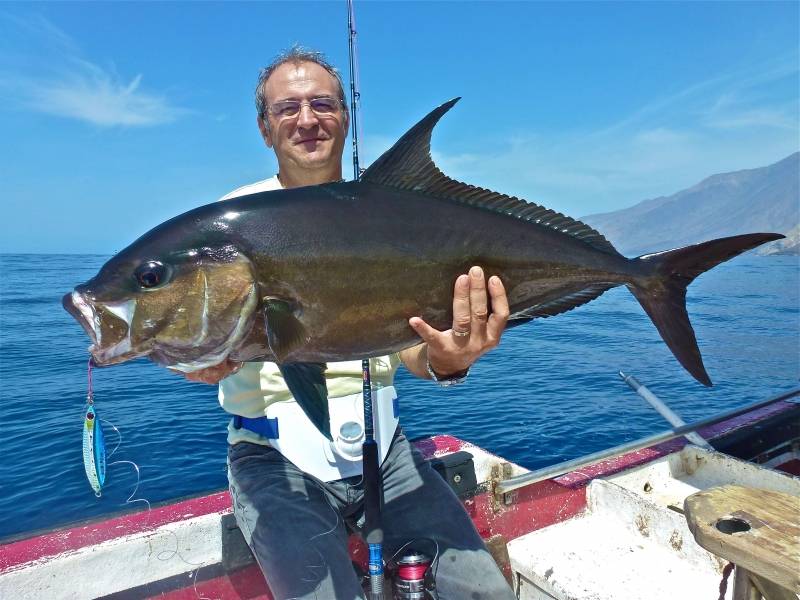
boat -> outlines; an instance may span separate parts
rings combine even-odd
[[[728,560],[698,545],[686,509],[693,497],[734,484],[791,499],[797,519],[771,525],[776,529],[797,527],[800,522],[800,389],[604,452],[531,472],[466,441],[444,434],[414,440],[416,446],[455,490],[520,600],[654,600],[735,598]],[[272,599],[268,586],[235,523],[227,490],[181,499],[146,509],[123,513],[0,542],[0,599],[82,598],[243,599]],[[355,533],[348,542],[355,565],[366,566],[368,549]],[[713,448],[692,444],[680,434],[696,430]],[[793,598],[799,589],[782,587],[779,598]]]

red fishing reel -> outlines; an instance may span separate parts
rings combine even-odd
[[[400,551],[397,556],[390,560],[387,566],[392,582],[392,600],[436,600],[437,597],[434,576],[435,559],[431,559],[429,555],[410,547]]]

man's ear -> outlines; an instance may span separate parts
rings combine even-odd
[[[344,134],[347,135],[349,128],[350,111],[348,110],[344,110],[344,117],[342,121],[343,122],[343,126]]]
[[[265,143],[268,148],[272,148],[273,144],[268,124],[260,115],[257,118],[257,124],[261,133],[261,135]]]

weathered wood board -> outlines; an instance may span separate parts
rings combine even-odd
[[[772,491],[732,485],[727,485],[698,492],[685,499],[684,508],[689,528],[698,544],[713,553],[747,570],[796,593],[800,593],[800,497]]]

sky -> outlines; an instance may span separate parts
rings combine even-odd
[[[428,111],[454,96],[463,98],[438,124],[431,143],[435,162],[451,177],[534,201],[574,217],[615,210],[687,188],[711,174],[769,165],[800,149],[800,16],[797,2],[375,2],[355,0],[361,97],[361,164],[367,166]],[[348,79],[346,2],[51,3],[0,3],[0,156],[0,253],[114,253],[160,222],[276,172],[275,158],[262,142],[256,126],[253,93],[258,71],[281,50],[297,43],[323,51]],[[346,155],[344,176],[352,176],[350,155]]]

